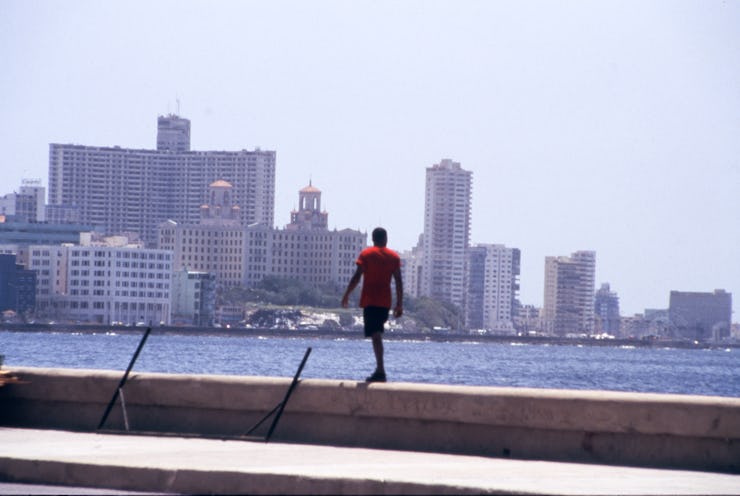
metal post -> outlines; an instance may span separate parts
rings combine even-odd
[[[108,417],[118,395],[128,378],[128,376],[142,349],[151,331],[151,327],[148,327],[145,332],[126,370],[107,407],[103,415],[97,428],[99,431],[103,426]]]

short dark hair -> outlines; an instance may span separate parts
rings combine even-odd
[[[372,232],[372,240],[374,244],[379,245],[385,245],[387,242],[387,231],[381,227],[376,227]]]

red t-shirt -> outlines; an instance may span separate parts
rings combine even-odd
[[[390,309],[392,304],[391,286],[390,282],[394,272],[400,268],[400,257],[396,252],[386,247],[371,246],[360,253],[356,262],[363,270],[363,282],[360,301],[360,307],[376,306]]]

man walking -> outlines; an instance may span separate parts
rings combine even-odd
[[[365,337],[371,338],[376,362],[376,371],[365,380],[368,382],[386,382],[386,376],[383,356],[384,352],[382,336],[392,303],[391,286],[391,277],[395,280],[396,294],[396,304],[393,315],[397,318],[403,315],[403,287],[400,266],[400,256],[394,251],[387,248],[387,231],[379,226],[372,233],[373,246],[363,250],[356,261],[357,267],[348,285],[341,302],[343,307],[348,307],[349,296],[363,277],[363,282],[360,299],[360,305],[363,309],[364,329]]]

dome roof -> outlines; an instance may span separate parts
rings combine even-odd
[[[321,193],[321,190],[313,186],[311,182],[310,181],[309,185],[303,188],[298,192],[302,193]]]
[[[209,187],[227,187],[229,188],[234,187],[230,183],[224,180],[220,179],[210,184]]]

